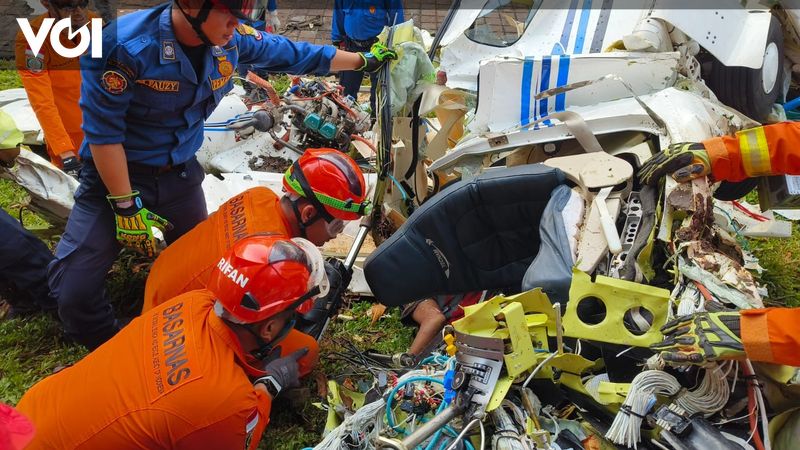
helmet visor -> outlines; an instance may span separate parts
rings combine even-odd
[[[241,20],[246,21],[256,21],[262,18],[265,8],[265,1],[261,0],[217,0],[213,3],[230,11],[235,16]]]

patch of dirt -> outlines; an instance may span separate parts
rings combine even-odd
[[[248,163],[250,169],[255,171],[279,173],[283,173],[292,165],[292,161],[286,158],[271,156],[257,156],[250,159]]]

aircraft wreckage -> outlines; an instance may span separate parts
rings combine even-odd
[[[772,105],[781,101],[799,59],[798,11],[732,2],[725,10],[684,9],[658,0],[635,8],[612,8],[616,2],[504,2],[475,0],[455,3],[435,39],[406,22],[383,36],[400,49],[401,58],[382,76],[379,118],[373,128],[368,113],[327,79],[297,79],[282,93],[267,81],[251,77],[265,97],[246,105],[239,89],[228,95],[206,123],[205,142],[197,156],[208,172],[204,185],[209,211],[240,191],[261,184],[279,191],[281,172],[307,148],[324,146],[350,153],[366,168],[378,209],[368,223],[347,225],[357,244],[337,242],[327,252],[342,255],[359,267],[350,290],[392,307],[439,295],[486,291],[485,301],[464,307],[464,317],[444,327],[440,345],[422,357],[398,361],[352,348],[341,351],[366,369],[363,381],[335,379],[328,382],[326,435],[316,449],[601,449],[612,448],[689,449],[793,449],[799,422],[796,369],[740,360],[673,367],[648,348],[664,339],[660,328],[675,317],[697,312],[763,307],[766,291],[752,276],[761,266],[742,246],[743,236],[790,237],[791,226],[755,206],[732,201],[745,195],[756,183],[710,185],[705,178],[681,185],[668,178],[659,188],[641,186],[634,173],[656,152],[672,143],[699,141],[786,117]],[[3,175],[30,190],[32,208],[63,225],[78,183],[32,152],[24,151],[16,167]],[[799,207],[796,178],[777,177],[759,182],[763,210]],[[31,146],[41,145],[41,132],[20,89],[0,93],[0,105],[16,119]],[[361,245],[371,226],[374,244]]]

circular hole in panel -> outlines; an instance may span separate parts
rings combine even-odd
[[[591,325],[596,325],[604,321],[606,317],[606,307],[603,301],[597,297],[591,296],[587,296],[580,300],[577,307],[577,316],[583,323]]]
[[[635,307],[637,308],[632,308],[626,311],[623,317],[623,322],[626,329],[631,333],[637,336],[643,335],[649,331],[652,326],[653,320],[653,314],[647,309],[643,307]]]

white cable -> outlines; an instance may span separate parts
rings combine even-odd
[[[481,436],[481,440],[480,449],[484,450],[485,440],[485,432],[483,424],[480,419],[474,419],[468,423],[451,443],[445,450],[454,450],[457,444],[463,439],[466,434],[476,423],[479,424]]]
[[[680,390],[681,386],[675,378],[669,374],[655,370],[648,370],[639,374],[633,379],[627,396],[607,433],[606,438],[617,444],[638,448],[638,443],[640,439],[642,418],[649,411],[655,399],[654,395],[658,394],[673,395]]]
[[[556,356],[559,354],[557,353],[552,353],[546,358],[536,366],[536,367],[526,379],[521,388],[525,388],[539,371],[540,371],[542,367]]]
[[[761,418],[762,430],[762,440],[765,450],[771,450],[771,443],[769,439],[768,420],[762,391],[759,386],[755,386],[754,390]],[[755,371],[750,360],[746,358],[744,362],[746,364],[750,373],[755,375]]]
[[[722,366],[717,363],[711,363],[705,369],[704,376],[698,388],[693,391],[685,391],[675,399],[674,404],[681,407],[690,415],[698,413],[702,413],[704,417],[708,417],[723,408],[729,399],[730,392],[727,380],[727,374],[730,370],[730,364],[724,364],[728,368],[728,372],[722,373]]]

